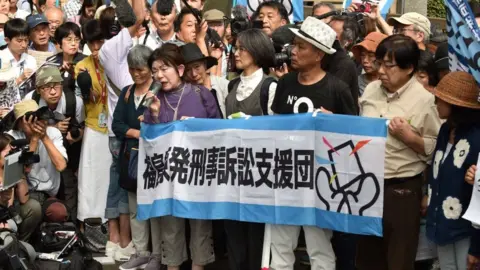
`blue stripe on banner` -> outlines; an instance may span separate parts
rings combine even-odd
[[[174,214],[174,216],[192,219],[206,219],[210,220],[227,219],[274,224],[295,225],[308,225],[335,230],[358,234],[382,236],[382,218],[350,215],[312,208],[247,204],[234,203],[230,202],[194,202],[169,199],[155,200],[152,205],[139,204],[137,210],[137,217],[141,220],[145,220],[151,217],[156,217],[170,215]]]
[[[141,131],[141,136],[146,139],[150,140],[175,131],[180,132],[196,132],[220,130],[230,129],[253,130],[275,130],[279,131],[304,130],[313,130],[326,132],[347,134],[363,136],[378,137],[387,137],[386,119],[330,114],[323,114],[319,113],[315,118],[310,114],[302,114],[280,115],[252,117],[249,119],[234,119],[230,120],[218,119],[191,119],[164,124],[156,124],[154,125],[142,124]]]

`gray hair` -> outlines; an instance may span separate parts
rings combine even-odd
[[[57,7],[53,6],[54,7],[49,7],[45,10],[44,14],[46,18],[47,17],[47,13],[49,12],[58,11],[62,13],[62,15],[63,23],[67,22],[68,19],[67,16],[63,10]]]
[[[312,9],[312,15],[314,14],[315,10],[322,7],[326,7],[330,9],[332,11],[336,11],[336,8],[334,4],[326,2],[320,2],[316,4],[315,4]]]
[[[127,61],[129,68],[140,68],[149,67],[148,62],[148,60],[153,51],[148,47],[144,45],[135,45],[129,52],[127,57]]]
[[[416,31],[422,32],[424,34],[424,38],[423,43],[426,44],[428,43],[430,38],[429,34],[422,29],[416,25],[414,25],[413,29]]]

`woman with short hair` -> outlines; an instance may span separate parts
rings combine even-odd
[[[271,107],[275,96],[275,92],[277,84],[275,80],[267,76],[270,67],[274,65],[275,50],[272,43],[266,34],[258,29],[249,29],[238,34],[237,40],[232,52],[234,55],[236,68],[242,71],[239,78],[232,80],[229,85],[229,93],[226,98],[225,103],[226,116],[239,112],[242,112],[249,115],[269,115],[273,114]]]
[[[180,49],[175,44],[165,44],[160,48],[155,50],[150,58],[149,63],[154,79],[162,85],[161,89],[156,96],[149,92],[147,97],[152,99],[149,109],[145,111],[144,122],[149,124],[160,123],[167,123],[179,120],[186,117],[205,118],[220,118],[215,99],[209,90],[203,86],[186,83],[183,78],[185,70],[185,62]],[[178,270],[180,266],[187,258],[185,231],[185,219],[172,216],[164,216],[159,218],[161,228],[162,254],[162,263],[168,266],[168,270]],[[192,260],[192,270],[203,270],[205,265],[215,260],[212,237],[212,223],[208,220],[199,220],[189,219],[191,231],[190,247]]]

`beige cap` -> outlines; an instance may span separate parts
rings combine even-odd
[[[429,36],[430,36],[431,32],[431,24],[428,18],[418,13],[414,12],[404,13],[401,17],[397,17],[389,18],[388,20],[388,24],[393,26],[397,24],[408,25],[414,25],[418,27],[422,30]]]
[[[217,9],[212,9],[207,11],[206,11],[203,16],[203,17],[205,20],[206,21],[220,21],[224,20],[225,14],[221,11]]]

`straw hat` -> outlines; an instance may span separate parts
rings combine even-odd
[[[470,108],[475,109],[480,109],[480,104],[477,100],[479,93],[479,89],[476,82],[475,78],[470,74],[466,72],[460,71],[456,71],[448,74],[442,79],[436,87],[434,91],[435,96],[450,104],[462,107]]]

